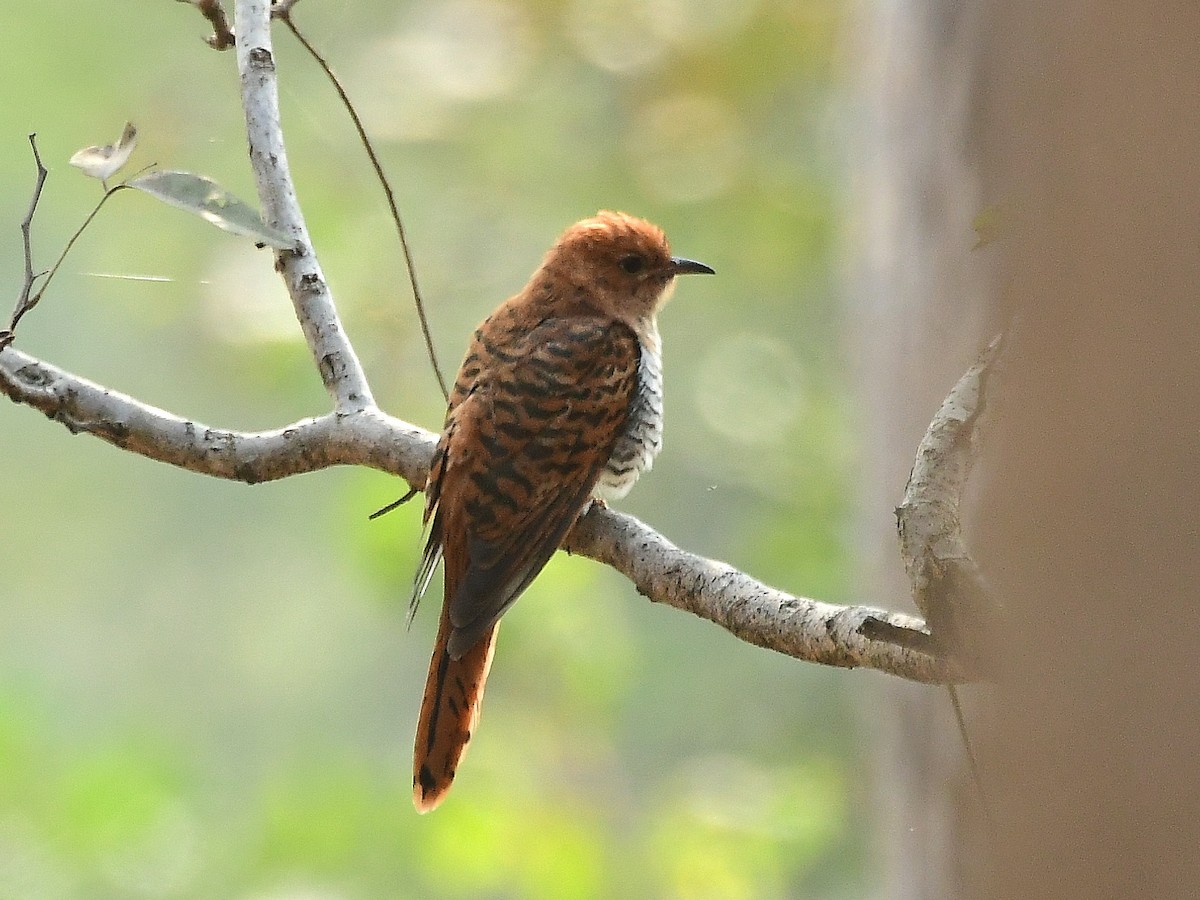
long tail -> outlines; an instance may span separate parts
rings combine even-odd
[[[437,807],[450,789],[458,767],[478,721],[482,697],[493,654],[498,625],[493,626],[472,648],[455,661],[451,657],[446,646],[452,629],[447,611],[443,608],[424,693],[416,734],[413,769],[413,801],[418,812],[425,813]]]

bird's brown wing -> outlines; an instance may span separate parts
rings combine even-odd
[[[597,319],[544,320],[519,333],[495,334],[505,319],[494,317],[481,330],[463,368],[427,487],[430,532],[417,581],[422,588],[441,554],[445,563],[445,597],[418,724],[414,754],[414,803],[422,813],[438,805],[447,793],[478,719],[483,690],[490,665],[499,618],[546,564],[586,503],[626,419],[636,389],[639,347],[628,327]]]
[[[547,563],[585,505],[625,423],[636,388],[640,352],[636,336],[622,324],[598,318],[546,319],[513,341],[511,335],[480,333],[481,371],[474,388],[455,410],[438,487],[438,505],[431,536],[438,535],[445,555],[449,617],[453,627],[448,649],[455,658],[468,650],[493,625]]]

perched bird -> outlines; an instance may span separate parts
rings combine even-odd
[[[428,538],[415,581],[413,610],[440,559],[444,561],[444,602],[419,718],[414,751],[414,805],[423,813],[443,801],[478,720],[482,695],[494,649],[499,619],[539,573],[595,495],[607,500],[624,496],[660,450],[662,435],[662,369],[656,313],[673,291],[675,275],[714,272],[703,263],[671,256],[666,237],[658,227],[627,214],[604,211],[565,230],[523,290],[500,305],[477,329],[456,380],[426,486]]]

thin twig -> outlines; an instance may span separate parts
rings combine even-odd
[[[23,310],[23,306],[28,302],[36,276],[33,270],[31,238],[31,225],[48,175],[48,171],[42,161],[36,142],[36,134],[31,133],[28,137],[37,170],[35,188],[25,217],[20,225],[23,241],[25,276],[17,311],[15,311],[11,328],[15,328],[16,322]]]
[[[15,311],[7,333],[0,334],[0,350],[11,343],[17,324],[25,314],[38,305],[70,251],[83,233],[95,218],[109,198],[119,191],[126,188],[127,184],[123,182],[106,190],[99,201],[67,242],[53,266],[45,273],[45,277],[37,291],[30,296],[24,298]]]
[[[333,86],[350,117],[372,165],[385,195],[402,250],[419,321],[430,362],[444,399],[448,401],[449,395],[446,381],[438,361],[422,296],[418,283],[413,256],[392,188],[358,113],[343,86],[325,59],[300,31],[290,16],[290,12],[295,0],[289,3],[277,2],[272,5],[272,16],[282,21],[301,45],[321,68]]]
[[[67,242],[55,263],[46,274],[45,278],[37,292],[31,297],[27,305],[26,311],[32,308],[38,304],[47,290],[53,278],[61,266],[70,251],[86,229],[96,217],[108,199],[121,190],[127,188],[127,184],[123,182],[106,190],[97,204],[86,217],[83,222]]]
[[[990,833],[994,836],[995,830],[994,821],[992,817],[991,804],[981,773],[981,769],[978,763],[968,731],[957,687],[949,682],[946,686],[949,694],[957,726],[967,759],[970,772],[978,794],[985,822]]]
[[[235,35],[229,26],[227,17],[220,0],[178,0],[178,2],[186,2],[196,7],[213,27],[213,34],[204,38],[206,44],[215,49],[221,51],[226,50],[235,45]]]
[[[369,515],[367,520],[374,520],[384,515],[393,511],[410,501],[419,491],[418,487],[413,487],[398,499],[379,509]]]
[[[17,324],[23,316],[37,301],[30,299],[34,284],[44,273],[34,273],[33,266],[31,240],[31,226],[48,173],[41,159],[36,142],[36,134],[31,132],[28,136],[37,170],[35,186],[27,212],[20,226],[23,240],[24,262],[25,270],[23,284],[9,324],[8,328],[0,333],[0,350],[13,341]]]

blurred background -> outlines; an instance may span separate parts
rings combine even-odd
[[[403,493],[405,484],[372,471],[333,470],[255,487],[210,480],[124,453],[6,402],[0,408],[0,896],[30,898],[678,897],[682,898],[861,897],[875,887],[868,746],[880,677],[807,665],[740,643],[713,625],[645,602],[623,578],[591,561],[557,557],[505,619],[480,731],[447,804],[422,819],[410,807],[410,743],[439,603],[436,587],[408,633],[403,620],[420,541],[419,502],[369,524],[366,515]],[[663,225],[677,252],[712,264],[719,277],[684,283],[662,317],[667,393],[666,446],[653,471],[621,505],[688,549],[724,560],[775,586],[832,602],[855,602],[855,510],[862,407],[853,401],[838,264],[848,189],[846,131],[855,111],[846,77],[848,7],[838,0],[364,1],[348,7],[304,0],[294,15],[339,73],[379,147],[406,221],[443,369],[455,371],[473,325],[524,282],[562,227],[601,208],[625,209]],[[19,349],[188,418],[232,429],[268,429],[330,408],[267,253],[141,195],[126,191],[111,200],[17,335]],[[7,9],[8,50],[0,57],[0,284],[15,298],[23,267],[18,229],[35,177],[26,134],[35,132],[50,175],[34,227],[35,266],[47,267],[102,191],[65,162],[78,147],[115,140],[127,118],[141,129],[129,172],[151,163],[202,173],[253,202],[234,56],[206,48],[207,22],[183,3],[69,4],[56,0]],[[423,347],[387,207],[343,111],[316,67],[281,28],[275,40],[289,156],[313,238],[348,329],[385,410],[433,430],[443,408]]]

